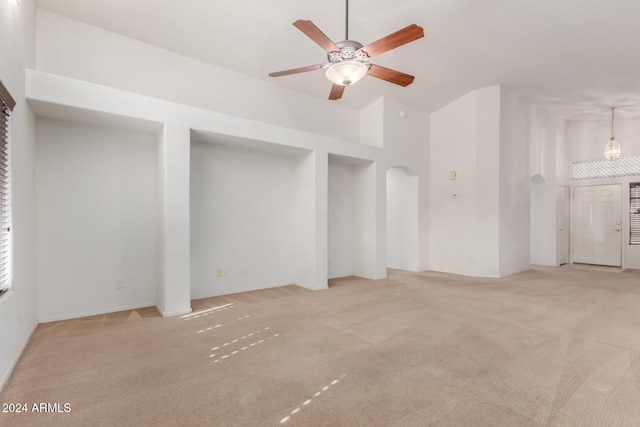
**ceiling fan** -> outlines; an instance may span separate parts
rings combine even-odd
[[[348,22],[349,2],[345,0],[346,8],[345,40],[335,43],[330,39],[314,24],[309,20],[297,20],[292,24],[326,51],[329,62],[326,63],[269,73],[269,77],[277,77],[322,69],[325,70],[327,78],[334,83],[329,96],[329,100],[336,100],[342,97],[345,87],[355,83],[367,75],[374,77],[405,87],[413,82],[414,76],[367,62],[369,59],[388,51],[423,37],[425,32],[422,27],[412,24],[385,37],[365,46],[356,41],[349,40],[348,33]]]

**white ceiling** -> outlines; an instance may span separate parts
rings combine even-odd
[[[430,112],[476,88],[501,84],[535,97],[541,103],[571,119],[609,119],[609,106],[617,105],[616,118],[640,117],[640,56],[637,51],[640,34],[640,0],[350,0],[349,37],[366,45],[411,23],[424,27],[426,37],[374,58],[372,62],[417,76],[414,83],[404,88],[370,77],[347,89],[342,100],[330,101],[361,109],[383,95]],[[326,53],[291,24],[298,19],[310,19],[335,42],[344,40],[345,0],[36,0],[39,7],[136,39],[323,99],[327,99],[331,84],[320,71],[276,78],[267,77],[269,72],[326,62]]]

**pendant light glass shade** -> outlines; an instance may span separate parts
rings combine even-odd
[[[621,152],[621,148],[619,143],[616,141],[614,137],[611,137],[608,143],[606,144],[604,152],[606,159],[611,160],[615,160],[619,158]]]
[[[615,107],[611,107],[611,136],[609,141],[605,147],[604,154],[607,160],[614,160],[618,159],[621,153],[621,149],[620,145],[616,140],[614,136],[613,129],[614,115],[614,111]]]
[[[367,67],[363,63],[354,61],[343,61],[331,65],[326,71],[326,77],[334,83],[339,85],[348,86],[357,82],[365,76],[367,72]]]

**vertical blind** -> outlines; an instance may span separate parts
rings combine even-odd
[[[630,186],[630,204],[629,202],[630,210],[629,215],[630,227],[630,231],[629,244],[634,245],[640,245],[640,183],[631,183]]]
[[[2,82],[0,80],[0,295],[6,292],[10,286],[10,234],[10,196],[9,167],[9,117],[11,112],[15,106],[15,102]]]

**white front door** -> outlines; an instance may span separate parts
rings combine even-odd
[[[573,198],[573,262],[582,263],[615,266],[621,266],[621,187],[618,183],[613,185],[605,185],[578,187],[574,187]]]
[[[570,208],[569,188],[561,185],[559,195],[557,216],[558,232],[557,239],[558,243],[557,247],[558,261],[557,259],[558,265],[561,265],[569,263],[569,235],[570,213]]]

